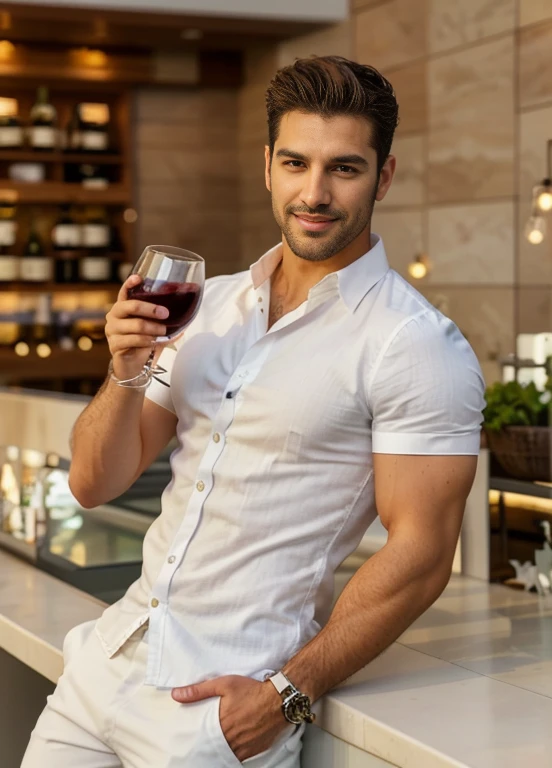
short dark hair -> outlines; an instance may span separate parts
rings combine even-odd
[[[287,113],[294,110],[329,117],[340,115],[360,116],[366,118],[373,127],[372,145],[376,152],[379,174],[390,152],[394,134],[398,121],[398,106],[393,88],[387,79],[371,66],[360,64],[338,56],[313,57],[296,60],[293,64],[279,70],[271,81],[266,93],[266,101],[270,152],[271,156],[278,136],[281,119]]]

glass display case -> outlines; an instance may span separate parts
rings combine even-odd
[[[0,544],[33,562],[39,567],[107,602],[114,602],[140,574],[143,536],[159,510],[161,489],[156,478],[166,479],[168,464],[160,461],[149,477],[140,477],[137,488],[132,488],[114,504],[101,506],[90,510],[83,509],[71,493],[68,483],[68,462],[56,455],[9,445],[0,448]]]

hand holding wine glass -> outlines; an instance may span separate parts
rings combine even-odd
[[[113,359],[113,374],[121,385],[143,388],[149,384],[152,374],[164,371],[153,364],[163,345],[177,338],[197,314],[202,297],[204,282],[204,260],[199,256],[189,251],[168,246],[147,246],[119,293],[118,300],[107,315],[106,333]]]

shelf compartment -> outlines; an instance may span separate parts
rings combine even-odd
[[[28,150],[0,150],[0,162],[23,162],[46,163],[76,164],[87,163],[95,165],[122,165],[125,161],[124,157],[114,153],[99,154],[89,153],[81,153],[43,152],[39,152]]]
[[[131,196],[128,189],[123,184],[112,184],[106,189],[97,190],[84,188],[79,184],[50,181],[33,183],[14,182],[10,180],[0,179],[0,190],[12,190],[18,193],[17,205],[31,204],[44,205],[58,205],[66,203],[78,205],[131,206]]]

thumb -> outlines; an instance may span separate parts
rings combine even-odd
[[[171,692],[172,698],[177,701],[184,703],[194,702],[222,695],[224,686],[225,677],[219,677],[196,684],[182,687],[173,688]]]

